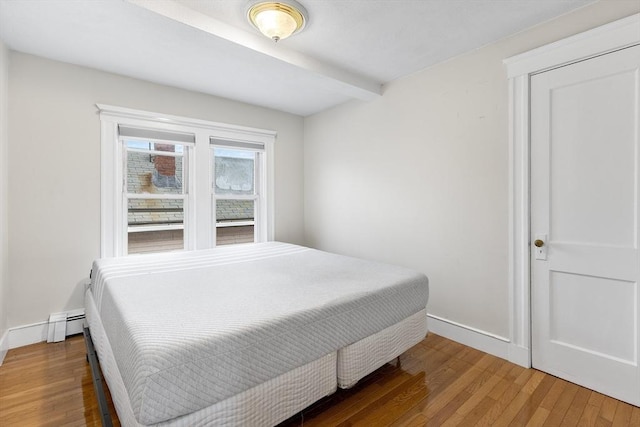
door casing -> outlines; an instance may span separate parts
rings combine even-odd
[[[531,274],[530,251],[530,141],[529,133],[530,123],[529,107],[530,103],[530,79],[532,75],[622,49],[635,45],[640,44],[640,15],[639,13],[513,57],[505,60],[509,82],[509,248],[509,333],[508,360],[527,368],[531,367],[531,319],[530,304]]]

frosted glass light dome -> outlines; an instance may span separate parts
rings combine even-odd
[[[307,19],[307,14],[305,9],[299,3],[290,0],[273,2],[259,2],[252,5],[248,8],[247,16],[251,24],[257,28],[261,33],[277,42],[278,41],[286,38],[299,31],[305,26]]]

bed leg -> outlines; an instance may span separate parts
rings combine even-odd
[[[397,368],[401,368],[401,363],[400,356],[397,356],[396,361],[396,366]]]
[[[87,352],[86,358],[90,365],[92,374],[92,379],[97,398],[101,421],[103,427],[111,427],[113,426],[104,390],[104,381],[99,367],[99,363],[93,342],[88,328],[84,328],[83,331]]]

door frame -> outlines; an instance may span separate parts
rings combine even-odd
[[[530,243],[530,79],[532,75],[632,46],[640,43],[640,14],[635,14],[628,17],[506,59],[502,62],[506,65],[509,88],[509,129],[508,168],[509,182],[508,194],[509,224],[508,243],[509,331],[508,360],[525,367],[531,367],[531,303],[530,299],[531,279]]]

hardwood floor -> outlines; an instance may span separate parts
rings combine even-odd
[[[10,350],[0,368],[0,426],[101,426],[96,396],[94,392],[89,364],[86,360],[85,344],[82,335],[77,335],[59,343],[42,343]],[[108,395],[112,413],[116,413]]]
[[[389,363],[364,379],[352,389],[339,391],[281,424],[281,427],[308,426],[482,426],[640,426],[640,409],[533,369],[526,369],[431,333],[427,338],[401,356],[400,368]],[[4,363],[0,368],[0,426],[100,426],[100,420],[82,336],[76,336],[55,344],[37,344],[9,351]],[[119,425],[112,406],[114,425]]]

